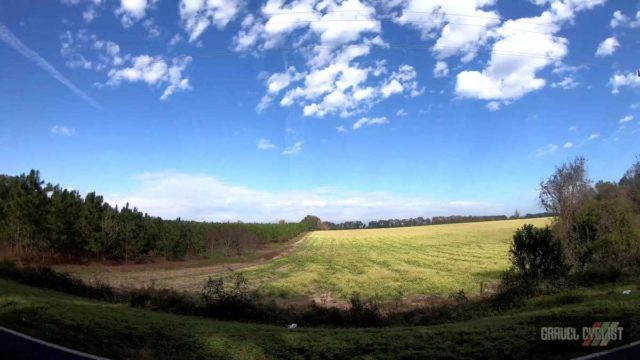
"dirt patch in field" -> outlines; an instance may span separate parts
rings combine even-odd
[[[55,265],[54,269],[69,273],[90,283],[102,282],[116,287],[135,288],[150,286],[165,287],[183,291],[200,291],[209,276],[245,268],[262,264],[291,254],[304,239],[306,235],[302,235],[288,242],[284,248],[275,250],[271,248],[261,249],[257,251],[255,259],[232,262],[225,262],[212,264],[210,259],[198,259],[182,261],[156,260],[141,264],[117,264],[93,263],[85,265]]]

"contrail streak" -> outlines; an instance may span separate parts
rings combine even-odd
[[[0,23],[0,40],[13,48],[61,83],[92,106],[98,109],[102,109],[102,107],[93,99],[77,87],[43,58],[37,53],[29,48],[20,41],[7,27]]]

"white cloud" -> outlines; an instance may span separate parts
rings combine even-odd
[[[339,132],[347,132],[347,130],[344,126],[340,125],[341,126],[337,126],[336,129]]]
[[[337,61],[325,67],[314,69],[307,73],[297,75],[293,78],[287,77],[285,73],[272,75],[290,81],[278,82],[274,90],[280,91],[285,83],[289,85],[300,84],[290,87],[282,97],[279,104],[285,107],[297,104],[303,108],[303,115],[321,117],[332,114],[336,114],[342,117],[349,117],[367,111],[375,104],[393,95],[405,94],[409,96],[416,96],[422,93],[423,89],[418,86],[416,79],[417,74],[414,68],[408,65],[402,65],[383,80],[376,84],[367,85],[365,83],[374,70],[368,67],[364,68],[357,64],[353,65],[341,60],[339,56]],[[267,81],[267,93],[263,98],[258,106],[259,110],[264,109],[273,99],[275,91],[270,91],[271,82]]]
[[[83,20],[87,23],[91,23],[99,14],[99,10],[104,1],[100,0],[61,0],[61,3],[65,5],[78,6],[82,5],[84,8],[82,15]]]
[[[124,27],[129,27],[144,17],[147,11],[157,0],[120,0],[120,7],[116,10],[116,14],[120,16],[121,22]]]
[[[401,7],[401,14],[393,20],[399,24],[410,26],[419,30],[424,39],[437,39],[432,49],[439,60],[447,57],[459,54],[464,62],[471,61],[480,47],[484,45],[491,36],[491,30],[500,23],[500,18],[497,12],[485,9],[486,7],[495,5],[496,0],[434,0],[430,1],[418,0],[396,1]]]
[[[601,134],[595,133],[593,134],[592,134],[581,142],[580,145],[583,145],[589,142],[599,138]]]
[[[214,176],[168,172],[146,173],[135,177],[137,184],[134,189],[126,193],[105,195],[105,200],[111,204],[123,206],[128,202],[142,211],[168,219],[181,218],[190,220],[207,221],[231,221],[274,222],[283,218],[289,221],[298,221],[308,214],[313,214],[330,221],[361,220],[365,221],[383,218],[399,218],[459,214],[485,215],[509,211],[504,205],[470,199],[454,199],[447,201],[434,201],[425,197],[416,196],[408,197],[378,192],[356,192],[330,188],[321,188],[306,190],[267,191],[223,183]]]
[[[396,112],[396,116],[403,117],[408,115],[408,112],[404,109],[400,109]]]
[[[571,76],[566,76],[560,81],[552,83],[551,86],[553,88],[559,88],[567,90],[572,89],[578,86],[580,84]]]
[[[566,142],[563,146],[563,148],[567,149],[570,148],[571,148],[575,145],[571,142]]]
[[[537,150],[536,151],[534,155],[535,157],[539,157],[552,154],[556,152],[559,148],[557,145],[553,144],[549,144],[542,147]]]
[[[625,116],[619,120],[620,123],[624,123],[632,121],[635,118],[631,115],[626,115],[628,116]]]
[[[169,44],[170,47],[174,47],[183,41],[183,39],[181,35],[179,34],[174,34],[174,36],[170,39]]]
[[[191,89],[188,78],[183,77],[183,72],[191,62],[191,57],[187,56],[181,56],[168,60],[160,56],[154,57],[147,55],[140,55],[131,59],[129,67],[115,68],[111,69],[108,74],[109,78],[107,85],[116,86],[124,81],[131,82],[143,82],[153,86],[166,86],[160,99],[167,100],[174,92]]]
[[[600,43],[595,54],[597,56],[602,57],[611,56],[616,50],[620,45],[618,41],[615,37],[610,37],[606,39],[601,43]]]
[[[356,121],[353,125],[353,129],[356,130],[362,128],[363,126],[380,125],[388,124],[389,122],[387,118],[386,117],[382,117],[370,118],[364,117]]]
[[[486,104],[487,109],[488,109],[491,111],[496,111],[500,110],[501,106],[501,103],[497,101],[491,101]]]
[[[618,72],[617,71],[610,79],[609,83],[612,87],[612,93],[615,94],[619,93],[620,88],[625,87],[629,87],[633,88],[640,87],[640,77],[634,72],[632,72],[625,74]]]
[[[234,19],[245,5],[243,0],[181,0],[179,7],[180,14],[183,25],[189,36],[189,42],[195,42],[208,27],[213,26],[220,30],[224,29],[230,21]]]
[[[578,11],[585,10],[603,4],[605,0],[588,0],[584,1],[564,0],[535,0],[538,5],[550,6],[538,16],[505,21],[495,30],[494,35],[498,41],[493,42],[491,58],[483,71],[463,71],[457,75],[456,92],[460,97],[489,100],[515,100],[530,92],[542,89],[546,84],[545,80],[537,76],[537,72],[557,62],[568,54],[567,39],[554,35],[567,23],[571,23]]]
[[[62,126],[56,125],[51,128],[51,133],[55,134],[56,135],[60,135],[68,137],[74,136],[76,131],[75,128],[64,126]]]
[[[449,74],[449,69],[447,63],[443,61],[438,61],[435,66],[433,72],[434,77],[438,78],[443,77],[444,77]]]
[[[575,131],[577,130],[577,126],[571,126],[567,129],[570,131]]]
[[[613,16],[610,22],[610,28],[626,27],[631,28],[636,28],[640,27],[640,10],[635,15],[635,19],[629,18],[631,17],[624,15],[620,10],[614,12]]]
[[[365,56],[369,55],[372,47],[385,47],[389,46],[380,38],[381,25],[376,16],[375,4],[359,0],[299,0],[286,3],[280,0],[268,0],[260,9],[260,13],[246,16],[241,25],[241,29],[234,39],[234,50],[246,53],[257,53],[277,47],[288,40],[306,60],[306,65],[293,70],[288,69],[281,73],[273,74],[265,82],[267,90],[257,107],[258,111],[263,111],[278,99],[277,103],[282,107],[299,106],[305,116],[323,117],[329,115],[348,117],[365,112],[378,102],[394,95],[406,94],[415,97],[422,92],[417,83],[415,70],[411,66],[402,65],[389,76],[382,78],[388,71],[385,61],[370,61]]]
[[[622,27],[627,25],[629,21],[629,18],[623,14],[622,13],[622,12],[618,10],[613,13],[613,16],[610,22],[610,27],[613,28]]]
[[[303,141],[297,141],[292,145],[290,146],[285,148],[282,152],[283,155],[295,155],[299,153],[302,149],[302,147],[304,143]]]
[[[269,139],[261,138],[263,139],[259,139],[257,143],[257,148],[261,150],[266,150],[271,149],[277,147],[272,143],[271,143]]]
[[[7,28],[0,22],[0,40],[15,50],[53,78],[62,84],[87,103],[96,108],[100,109],[101,107],[95,100],[80,89],[37,53],[24,44]]]

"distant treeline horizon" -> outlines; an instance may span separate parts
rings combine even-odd
[[[322,222],[328,230],[358,229],[371,228],[388,228],[433,225],[460,223],[507,220],[516,219],[521,219],[538,218],[556,216],[553,214],[544,212],[538,213],[531,213],[521,216],[517,213],[511,216],[503,215],[497,215],[477,216],[469,215],[465,216],[459,215],[424,217],[420,217],[401,219],[387,219],[375,220],[367,222],[359,221],[348,221],[336,223],[328,221]]]

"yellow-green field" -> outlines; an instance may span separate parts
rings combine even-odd
[[[164,287],[199,293],[209,276],[226,276],[230,269],[242,272],[248,278],[250,287],[257,289],[262,295],[287,298],[287,302],[305,302],[310,298],[329,305],[342,304],[355,292],[366,298],[377,298],[384,301],[402,300],[407,302],[427,300],[436,295],[444,296],[462,289],[467,295],[480,293],[480,281],[491,285],[509,265],[508,253],[513,231],[527,222],[542,227],[552,220],[546,218],[397,228],[335,231],[319,231],[311,233],[298,242],[288,244],[275,259],[244,259],[239,262],[174,262],[169,266],[147,265],[93,266],[89,265],[57,266],[57,270],[69,272],[88,281],[99,280],[115,286],[134,287],[150,286]]]
[[[277,296],[308,296],[318,299],[344,299],[358,292],[361,296],[388,300],[409,296],[432,295],[445,295],[462,289],[468,294],[479,293],[481,281],[493,281],[509,266],[508,253],[514,230],[527,222],[542,227],[551,219],[537,219],[515,220],[399,228],[333,231],[319,231],[309,234],[293,253],[273,261],[243,270],[250,283],[266,295]]]

